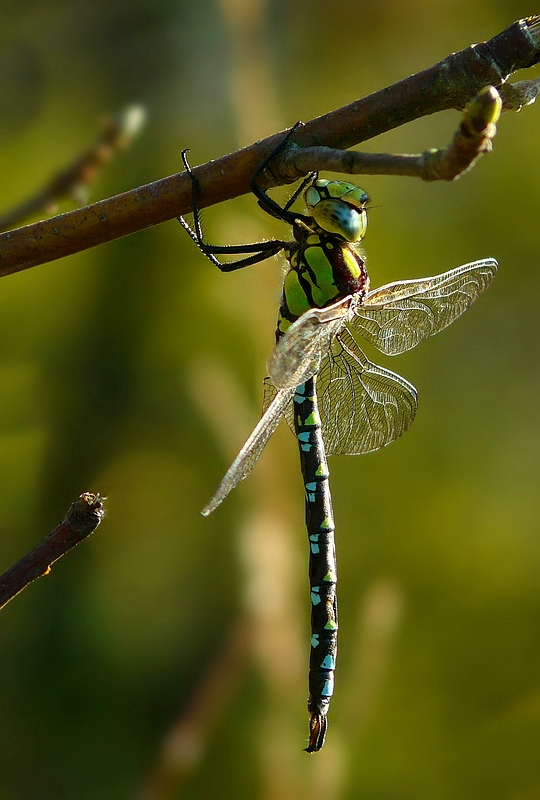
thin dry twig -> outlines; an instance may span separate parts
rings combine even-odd
[[[224,646],[201,679],[190,702],[174,722],[164,738],[154,764],[141,789],[136,796],[137,800],[171,800],[178,795],[179,788],[190,774],[195,770],[204,754],[210,731],[237,689],[244,670],[248,663],[252,645],[251,623],[246,617],[239,617]]]
[[[486,86],[501,87],[515,70],[531,67],[540,60],[540,14],[518,21],[491,39],[452,54],[434,66],[375,93],[306,123],[293,137],[295,144],[303,148],[324,146],[345,149],[420,117],[447,109],[462,109]],[[0,235],[0,277],[63,257],[144,229],[192,211],[192,185],[189,176],[183,172],[60,216]],[[194,170],[200,187],[200,206],[205,207],[249,192],[251,178],[260,164],[275,148],[285,133],[281,132],[241,150],[200,166]],[[287,170],[288,161],[284,154],[273,161],[271,171],[266,170],[266,189],[296,180]],[[526,102],[531,102],[538,87],[529,87]],[[515,97],[508,107],[515,108],[519,103]]]
[[[105,515],[104,504],[105,498],[97,494],[85,492],[70,506],[61,523],[34,548],[0,577],[0,610],[31,582],[49,573],[53,563],[94,532]]]
[[[72,163],[52,177],[44,187],[22,204],[0,216],[0,231],[6,230],[20,223],[27,218],[44,211],[53,214],[59,201],[71,197],[80,205],[87,202],[88,194],[88,186],[96,180],[102,168],[119,152],[127,148],[133,139],[141,130],[145,117],[145,111],[141,106],[133,105],[121,112],[104,120],[99,137],[91,147],[76,158]]]
[[[472,168],[480,156],[491,150],[491,142],[496,132],[496,123],[500,117],[502,102],[499,94],[494,87],[486,87],[471,102],[465,111],[461,122],[450,144],[442,150],[430,149],[419,155],[397,155],[381,153],[367,153],[323,147],[290,148],[285,156],[288,171],[298,179],[310,170],[323,170],[354,174],[380,174],[416,177],[426,181],[442,180],[453,181]]]

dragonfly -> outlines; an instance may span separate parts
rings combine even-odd
[[[287,262],[276,332],[276,345],[267,363],[262,416],[202,512],[205,517],[214,511],[230,492],[251,471],[281,419],[285,418],[297,437],[305,494],[305,517],[310,549],[309,572],[311,607],[311,637],[308,710],[310,718],[308,753],[318,752],[324,744],[337,655],[337,574],[334,535],[334,524],[327,457],[334,454],[356,455],[379,450],[399,438],[412,424],[418,405],[416,389],[404,378],[369,360],[356,342],[359,335],[383,355],[395,356],[413,348],[422,340],[443,330],[466,311],[490,284],[498,268],[497,260],[489,258],[469,263],[433,277],[398,281],[371,290],[362,243],[367,227],[368,197],[364,190],[347,181],[323,179],[315,172],[309,174],[283,207],[260,187],[258,178],[289,138],[294,128],[256,170],[250,185],[262,210],[292,226],[292,238],[239,245],[212,245],[203,240],[198,202],[198,183],[183,152],[183,162],[191,177],[193,193],[193,230],[182,216],[179,221],[203,254],[223,271],[233,271],[283,252]],[[307,214],[291,208],[302,194]],[[216,256],[226,254],[242,256],[223,263]]]

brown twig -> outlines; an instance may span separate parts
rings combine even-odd
[[[105,514],[103,502],[106,498],[86,491],[71,505],[60,524],[32,550],[0,577],[0,610],[31,582],[49,573],[51,569],[52,564],[95,531]]]
[[[97,140],[88,150],[77,157],[69,166],[53,176],[43,188],[22,204],[0,216],[0,231],[6,230],[20,223],[28,217],[44,211],[53,213],[58,202],[66,198],[73,198],[80,206],[87,201],[87,187],[95,181],[101,169],[116,153],[127,148],[131,141],[140,131],[144,121],[145,113],[142,107],[134,105],[129,107],[120,113],[106,119],[103,123],[101,132]]]
[[[540,15],[518,21],[488,41],[452,54],[432,67],[373,94],[308,122],[295,133],[294,140],[299,147],[328,147],[345,149],[417,118],[450,108],[462,110],[485,86],[501,86],[515,70],[531,67],[540,60]],[[0,277],[57,259],[147,228],[191,211],[192,200],[191,181],[186,173],[179,173],[66,214],[0,235]],[[200,166],[194,170],[200,186],[200,206],[205,207],[249,192],[251,178],[260,164],[276,146],[283,136],[281,132],[241,150]],[[287,159],[284,154],[276,159],[264,185],[268,188],[293,181],[287,170]]]
[[[224,646],[201,679],[188,705],[174,722],[162,741],[160,749],[143,786],[136,796],[138,800],[171,800],[178,795],[179,788],[190,774],[196,769],[204,755],[211,730],[236,691],[244,670],[248,664],[252,645],[252,633],[250,620],[240,616]]]
[[[461,122],[450,144],[445,149],[425,151],[422,155],[397,155],[381,153],[367,153],[323,147],[290,148],[286,155],[286,166],[291,175],[300,177],[310,170],[323,170],[354,174],[380,174],[416,177],[426,181],[441,180],[454,180],[472,167],[481,155],[491,150],[491,142],[496,132],[496,123],[500,116],[502,104],[499,94],[494,87],[486,87],[471,102],[465,111]]]

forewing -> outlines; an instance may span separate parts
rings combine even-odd
[[[409,382],[392,372],[370,362],[345,328],[334,342],[332,355],[324,360],[317,378],[317,384],[323,436],[327,454],[346,454],[355,455],[369,452],[382,448],[401,436],[411,425],[417,411],[417,392]]]
[[[311,309],[300,317],[279,340],[267,363],[268,374],[273,385],[278,389],[296,388],[318,372],[323,357],[328,351],[335,336],[352,314],[351,308],[353,296],[348,296],[331,306],[321,309]]]
[[[423,279],[394,282],[369,292],[363,303],[356,306],[354,316],[349,325],[352,330],[359,333],[373,346],[387,355],[397,355],[416,346],[419,341],[437,333],[449,325],[463,313],[490,284],[497,271],[498,263],[493,259],[486,259],[462,266],[437,276]]]
[[[220,483],[216,491],[201,513],[206,516],[213,512],[235,486],[249,474],[279,422],[294,393],[294,388],[276,391],[273,399],[265,410],[259,422],[247,440]]]

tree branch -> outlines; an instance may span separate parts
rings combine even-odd
[[[134,136],[139,133],[144,121],[145,113],[141,106],[130,106],[122,112],[106,119],[102,126],[102,130],[96,142],[86,151],[80,155],[67,167],[52,177],[46,185],[33,196],[17,207],[0,216],[0,231],[6,230],[31,216],[43,211],[53,212],[57,203],[64,198],[72,198],[80,205],[87,201],[87,186],[95,181],[101,169],[118,152],[127,148]]]
[[[487,85],[501,87],[515,70],[532,67],[540,60],[540,16],[536,15],[517,22],[489,40],[453,54],[430,68],[341,108],[310,121],[300,128],[293,138],[296,145],[303,148],[324,146],[345,149],[420,117],[450,108],[461,110]],[[192,191],[189,177],[185,171],[80,209],[0,235],[0,277],[57,259],[147,228],[191,211]],[[249,192],[251,179],[257,167],[276,146],[283,136],[281,132],[241,150],[193,169],[200,185],[200,206],[205,207]],[[289,162],[285,152],[275,160],[264,184],[268,188],[293,181],[288,168]],[[521,96],[525,102],[533,102],[539,87],[530,81],[526,92],[503,90],[503,98],[508,97],[507,110],[518,108]]]
[[[31,582],[49,573],[53,563],[94,532],[105,515],[104,504],[105,497],[87,492],[82,494],[69,508],[61,523],[32,550],[0,577],[0,610]]]
[[[154,764],[140,791],[136,796],[136,800],[160,800],[180,796],[179,789],[199,764],[204,755],[212,729],[234,694],[249,660],[253,644],[253,626],[248,618],[241,616],[237,621],[222,649],[201,678],[188,703],[167,732],[161,744]]]
[[[340,172],[348,174],[371,174],[416,177],[426,181],[443,180],[454,180],[473,167],[480,156],[491,151],[491,142],[496,132],[496,123],[500,117],[502,102],[499,94],[494,87],[485,87],[471,102],[464,112],[462,120],[450,144],[444,149],[431,149],[419,155],[396,155],[381,153],[367,153],[323,147],[289,148],[285,157],[287,171],[297,179],[311,170],[323,170]]]

